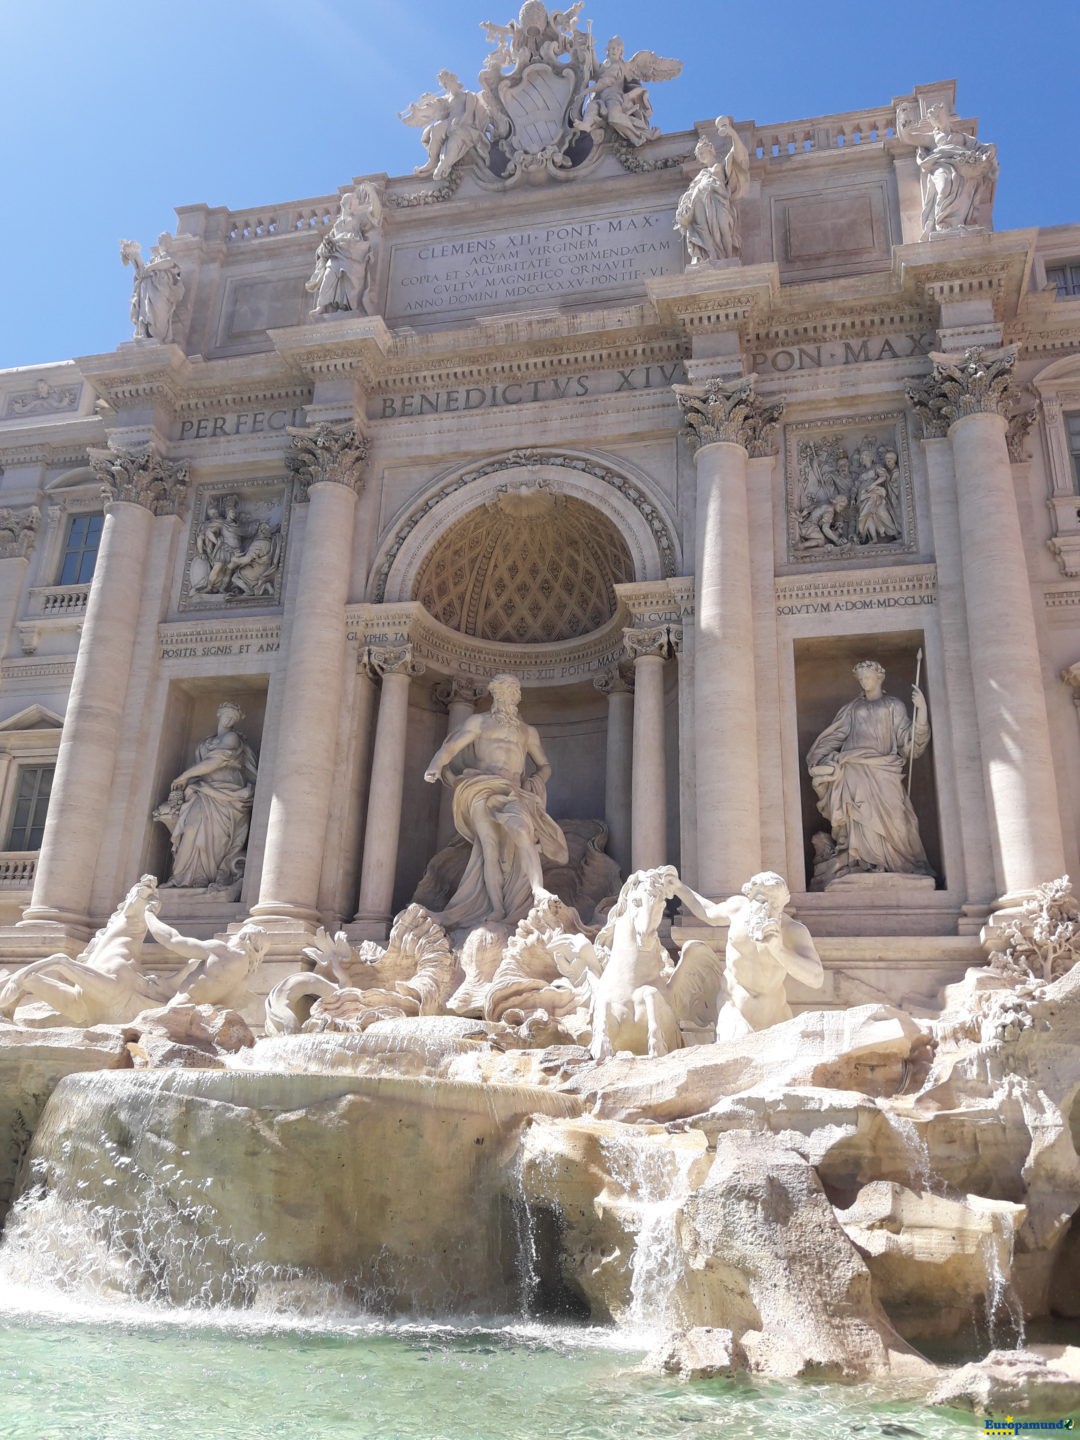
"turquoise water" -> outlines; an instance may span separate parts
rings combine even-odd
[[[867,1388],[751,1381],[687,1384],[636,1374],[640,1353],[612,1349],[610,1332],[533,1327],[461,1328],[341,1324],[333,1328],[199,1322],[179,1313],[139,1316],[124,1306],[113,1320],[102,1310],[77,1319],[0,1307],[0,1436],[7,1440],[297,1440],[623,1440],[729,1437],[733,1440],[876,1440],[880,1436],[912,1436],[927,1440],[982,1434],[981,1421],[888,1399]]]

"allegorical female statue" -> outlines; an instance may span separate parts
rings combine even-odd
[[[361,182],[356,188],[342,197],[338,217],[316,250],[314,271],[304,288],[315,297],[312,314],[324,314],[341,311],[367,312],[366,300],[376,238],[382,215],[382,205],[377,189],[368,182]]]
[[[721,162],[712,141],[704,136],[695,147],[695,155],[703,167],[677,203],[675,228],[684,235],[691,264],[739,257],[741,244],[738,221],[737,202],[745,192],[749,182],[749,155],[730,118],[722,116],[716,119],[717,136],[730,139],[730,147]]]
[[[917,116],[911,103],[898,106],[896,131],[898,139],[918,147],[916,161],[921,174],[923,198],[923,240],[934,234],[957,233],[988,227],[998,172],[997,151],[993,144],[979,141],[961,129],[959,120],[945,104],[930,105],[924,117]]]
[[[133,266],[134,272],[131,306],[131,315],[136,339],[152,338],[166,343],[171,341],[174,313],[184,295],[184,286],[179,265],[166,251],[164,244],[170,237],[164,233],[156,246],[152,247],[149,261],[144,262],[138,241],[121,241],[121,257],[124,264]]]
[[[913,716],[899,698],[883,693],[884,668],[875,661],[862,660],[853,669],[863,693],[840,709],[832,723],[816,738],[807,755],[807,764],[820,812],[831,826],[833,848],[820,847],[813,886],[820,889],[827,880],[852,872],[871,872],[932,875],[918,831],[918,823],[905,789],[905,764],[924,753],[931,735],[925,698],[917,685],[912,687]]]
[[[237,899],[241,883],[258,760],[252,748],[235,727],[244,718],[241,708],[228,700],[218,707],[218,731],[196,746],[195,762],[172,781],[168,799],[154,811],[154,817],[170,830],[173,856],[172,871],[164,886],[208,891],[223,899]]]

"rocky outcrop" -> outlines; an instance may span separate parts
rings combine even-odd
[[[81,1030],[69,1028],[25,1029],[12,1025],[0,1025],[0,1225],[7,1212],[20,1165],[50,1095],[60,1079],[72,1073],[131,1067],[132,1061],[119,1028],[103,1027]]]
[[[946,1377],[930,1395],[930,1404],[1001,1417],[1013,1415],[1037,1419],[1063,1419],[1080,1411],[1080,1349],[1072,1346],[1031,1346],[1019,1351],[993,1351],[981,1361],[966,1365]]]
[[[731,1378],[746,1367],[746,1355],[730,1330],[707,1327],[694,1327],[673,1334],[665,1339],[646,1356],[641,1368],[646,1372],[664,1375],[676,1375],[685,1380]]]

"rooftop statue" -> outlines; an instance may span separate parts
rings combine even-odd
[[[842,707],[831,724],[813,741],[806,759],[819,810],[831,826],[832,848],[819,846],[813,888],[852,872],[928,875],[932,874],[919,834],[918,822],[904,786],[905,764],[924,754],[931,737],[925,698],[917,684],[912,686],[913,713],[910,718],[902,699],[883,693],[884,668],[873,660],[862,660],[853,668],[862,694]]]
[[[609,41],[603,63],[593,62],[593,87],[583,105],[583,127],[594,130],[606,123],[616,134],[633,146],[639,146],[661,134],[651,123],[651,106],[645,84],[676,78],[682,72],[682,62],[661,57],[648,50],[639,50],[627,60],[622,39],[616,35]]]
[[[339,216],[316,250],[314,272],[304,288],[316,297],[312,313],[325,314],[337,311],[356,311],[367,314],[366,300],[375,242],[382,217],[382,203],[376,187],[368,182],[363,182],[341,198]]]
[[[741,247],[737,203],[746,191],[749,181],[749,155],[729,116],[719,116],[716,121],[717,136],[730,142],[722,161],[709,137],[702,137],[695,149],[695,155],[703,167],[677,203],[675,229],[684,234],[691,265],[739,257]]]
[[[140,244],[135,241],[121,241],[120,250],[122,262],[134,268],[131,311],[135,339],[151,338],[166,343],[171,342],[175,310],[184,296],[184,286],[179,265],[167,252],[165,245],[170,237],[163,233],[151,251],[150,259],[144,262]]]
[[[441,95],[427,92],[399,115],[403,122],[414,127],[423,126],[421,141],[428,153],[428,160],[413,171],[415,175],[445,181],[459,160],[473,152],[486,160],[489,148],[487,133],[491,120],[488,94],[468,91],[455,73],[443,69],[436,78],[444,88]]]
[[[998,168],[996,146],[979,141],[961,129],[959,119],[943,104],[931,105],[924,116],[917,115],[912,104],[906,103],[897,108],[897,135],[903,141],[917,147],[917,162],[922,178],[924,240],[939,234],[962,234],[970,230],[989,228]]]
[[[488,683],[493,702],[490,712],[474,714],[449,736],[432,759],[424,778],[431,784],[441,780],[453,788],[453,816],[456,830],[474,846],[460,886],[444,911],[434,918],[448,930],[476,926],[488,921],[513,923],[525,916],[533,903],[549,897],[542,880],[541,854],[562,864],[569,858],[565,836],[546,811],[546,782],[552,771],[536,730],[517,714],[522,687],[512,675],[498,675]],[[452,762],[461,756],[466,768],[455,774]]]
[[[424,95],[400,115],[405,124],[423,128],[422,139],[429,158],[415,173],[446,185],[459,163],[475,156],[483,173],[511,185],[527,175],[532,179],[564,178],[585,160],[609,132],[623,144],[637,148],[660,133],[651,124],[651,108],[645,84],[676,77],[683,65],[642,49],[627,59],[621,38],[612,38],[603,61],[597,61],[591,34],[578,29],[581,0],[565,10],[549,10],[542,0],[525,0],[516,19],[502,25],[488,20],[481,27],[493,46],[479,74],[479,91],[470,91],[448,70],[439,74],[444,93]]]

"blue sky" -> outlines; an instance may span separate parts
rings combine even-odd
[[[121,236],[149,244],[173,226],[172,206],[202,201],[237,208],[325,194],[365,172],[406,173],[423,159],[417,132],[399,123],[395,113],[432,85],[438,68],[455,68],[470,85],[487,50],[478,22],[511,18],[516,0],[116,0],[0,0],[4,56],[0,103],[4,158],[0,234],[0,368],[106,351],[131,336],[127,313],[131,277],[117,256]],[[657,124],[674,131],[721,112],[766,123],[881,105],[921,83],[956,77],[960,114],[980,116],[980,136],[997,142],[1002,168],[994,219],[999,229],[1080,221],[1080,0],[881,0],[773,1],[757,6],[687,0],[587,0],[585,14],[601,43],[619,32],[631,51],[644,47],[685,61],[683,75],[652,90]]]

